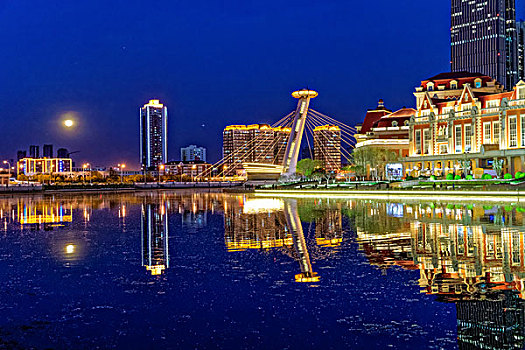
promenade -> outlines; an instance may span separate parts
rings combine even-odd
[[[217,189],[238,188],[242,186],[243,182],[228,182],[187,182],[145,183],[123,184],[82,184],[60,185],[31,185],[19,184],[0,187],[0,195],[5,194],[18,194],[41,193],[79,192],[124,192],[149,190],[192,189]]]

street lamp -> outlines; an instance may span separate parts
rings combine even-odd
[[[197,167],[196,164],[193,164],[192,167],[192,175],[193,179],[192,182],[196,182],[195,181],[196,172],[194,175],[194,171]]]
[[[161,171],[165,169],[165,165],[163,164],[159,164],[158,173],[158,182],[162,181],[161,180]]]
[[[88,163],[84,163],[82,169],[83,167],[83,184],[85,184],[85,182],[86,170],[89,164]],[[90,178],[90,184],[91,182],[91,176]]]
[[[118,164],[120,171],[121,185],[123,182],[123,169],[127,166],[124,164]]]
[[[5,161],[4,159],[3,164],[7,164],[8,166],[8,176],[9,174],[8,179],[6,185],[6,187],[8,187],[11,175],[11,163],[6,160]]]

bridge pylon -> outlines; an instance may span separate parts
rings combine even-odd
[[[307,89],[292,92],[293,97],[299,100],[295,113],[290,135],[284,157],[283,164],[283,175],[291,175],[296,172],[297,164],[300,151],[302,138],[304,133],[306,123],[306,119],[309,109],[309,104],[311,99],[317,97],[318,93],[315,91]]]

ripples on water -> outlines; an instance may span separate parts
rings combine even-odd
[[[164,192],[154,193],[22,197],[0,199],[0,316],[0,348],[252,348],[301,348],[496,349],[522,349],[524,345],[524,227],[522,207],[449,203],[395,203],[360,200],[254,198],[250,196],[213,193]]]

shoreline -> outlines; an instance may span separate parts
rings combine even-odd
[[[257,197],[305,198],[309,198],[320,199],[324,198],[343,199],[373,199],[394,201],[403,199],[403,200],[460,201],[487,202],[525,203],[525,191],[516,190],[498,191],[488,191],[448,190],[343,190],[318,189],[308,190],[301,189],[295,190],[286,189],[288,190],[257,190],[253,191],[253,195]]]
[[[42,195],[73,194],[96,194],[100,193],[113,194],[127,193],[150,192],[177,191],[184,191],[207,192],[212,191],[221,192],[226,188],[212,187],[179,187],[175,188],[106,188],[84,189],[57,189],[43,190],[45,189],[37,190],[15,191],[0,191],[0,198],[5,197],[21,196]]]

